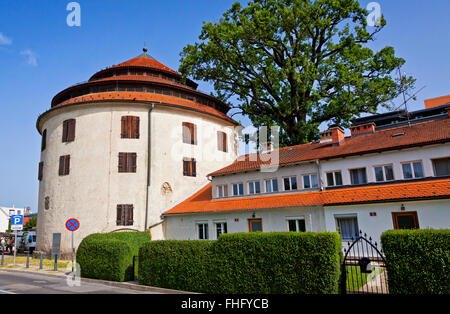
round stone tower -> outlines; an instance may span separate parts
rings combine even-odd
[[[51,253],[53,233],[61,233],[61,253],[66,256],[71,253],[71,233],[65,229],[65,221],[70,218],[78,218],[81,226],[75,234],[75,247],[89,234],[98,232],[139,231],[150,230],[153,239],[164,239],[165,225],[160,217],[162,212],[184,199],[208,182],[207,174],[231,163],[237,156],[238,145],[237,141],[236,122],[225,114],[230,109],[226,104],[211,96],[197,90],[197,84],[189,79],[183,80],[180,74],[152,58],[144,47],[143,54],[118,65],[107,68],[96,73],[86,82],[72,86],[60,92],[53,98],[50,109],[38,117],[37,128],[42,137],[41,160],[39,167],[39,191],[37,241],[36,252]]]

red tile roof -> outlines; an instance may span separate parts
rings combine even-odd
[[[139,57],[134,58],[109,68],[132,67],[143,67],[161,70],[175,74],[179,76],[182,76],[179,73],[152,58],[139,56]]]
[[[99,93],[84,95],[79,97],[75,97],[61,103],[54,107],[55,108],[71,104],[84,103],[103,101],[118,101],[122,100],[127,101],[141,101],[159,103],[167,105],[173,105],[173,106],[205,113],[218,117],[234,124],[238,124],[233,119],[220,111],[208,106],[191,101],[171,96],[138,92],[102,92],[104,93]]]
[[[169,210],[163,213],[163,215],[219,212],[224,212],[244,210],[266,209],[288,207],[313,206],[325,206],[351,204],[416,200],[433,198],[435,199],[450,198],[450,179],[437,180],[383,185],[338,189],[332,190],[259,196],[255,197],[232,198],[212,200],[212,184],[210,183],[192,196]]]
[[[337,147],[329,143],[311,143],[295,146],[287,147],[279,149],[279,165],[283,165],[292,164],[304,161],[309,161],[317,159],[326,159],[349,156],[410,147],[410,146],[446,142],[450,142],[450,119],[446,119],[436,120],[399,127],[377,131],[375,133],[362,136],[352,137],[346,137],[343,143]],[[263,155],[265,160],[261,160],[260,154],[249,154],[240,157],[230,165],[209,174],[210,176],[214,176],[246,171],[257,170],[261,168],[261,166],[270,164],[270,156],[276,156],[276,151]]]

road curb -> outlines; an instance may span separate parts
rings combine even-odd
[[[149,286],[140,285],[135,283],[129,282],[115,282],[103,280],[87,278],[81,278],[81,282],[94,283],[115,287],[133,290],[140,291],[148,291],[160,293],[165,294],[196,294],[196,293],[162,288]],[[21,269],[17,269],[4,267],[0,267],[0,271],[24,273],[44,275],[54,277],[66,277],[66,274],[61,272],[59,273],[49,273],[48,271],[44,270],[37,271],[33,270]]]

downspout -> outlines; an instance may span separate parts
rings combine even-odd
[[[322,191],[323,189],[322,176],[321,172],[320,159],[316,159],[315,162],[317,167],[318,173],[318,178],[319,190]]]
[[[147,172],[147,184],[146,199],[146,203],[145,224],[145,231],[147,230],[148,226],[148,220],[149,200],[150,196],[149,195],[149,191],[151,184],[151,150],[152,146],[151,135],[151,114],[154,108],[154,104],[152,103],[148,113],[148,151]]]

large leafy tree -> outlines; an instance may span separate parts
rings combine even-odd
[[[198,43],[186,46],[181,54],[180,72],[197,80],[202,80],[214,83],[215,96],[226,102],[234,102],[242,114],[247,115],[255,126],[268,125],[281,126],[280,145],[296,145],[317,139],[319,125],[324,122],[348,126],[351,119],[363,113],[375,113],[380,106],[387,106],[388,102],[398,96],[402,91],[413,87],[414,79],[410,77],[397,78],[394,71],[406,61],[395,56],[394,48],[386,47],[376,52],[368,47],[385,25],[385,20],[381,17],[377,26],[371,27],[367,25],[368,12],[362,8],[357,0],[254,0],[245,7],[236,2],[217,23],[204,23]]]

